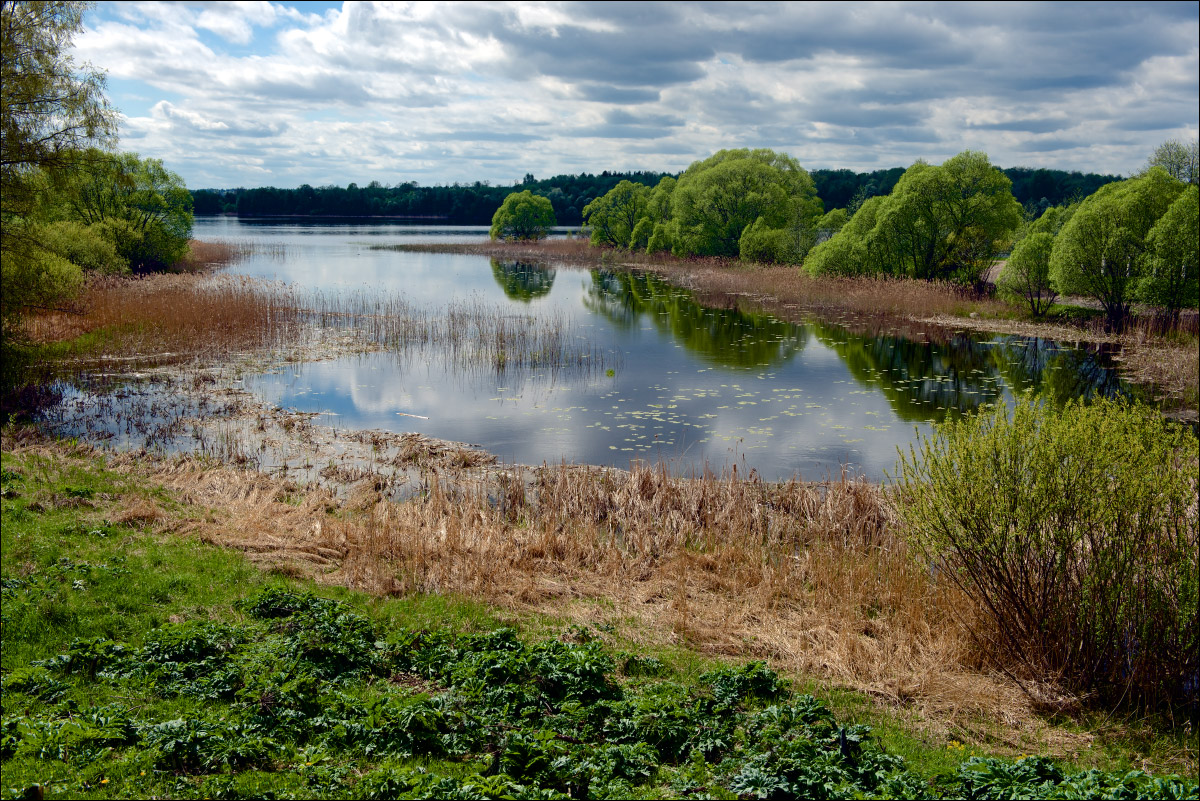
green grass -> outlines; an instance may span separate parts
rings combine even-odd
[[[235,553],[185,537],[110,521],[140,498],[170,510],[179,506],[165,491],[104,468],[93,456],[5,454],[1,460],[2,554],[3,794],[19,798],[40,784],[48,797],[97,798],[148,797],[632,797],[818,795],[910,796],[916,794],[1094,794],[1095,788],[1151,796],[1196,794],[1196,785],[1121,773],[1069,778],[1072,768],[1043,759],[963,761],[969,753],[922,739],[913,729],[860,694],[789,682],[763,665],[720,662],[678,646],[636,650],[606,634],[543,617],[511,615],[467,600],[436,596],[379,598],[263,572]]]

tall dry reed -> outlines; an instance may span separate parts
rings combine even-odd
[[[602,370],[615,365],[615,357],[577,337],[568,317],[559,313],[535,318],[475,299],[433,308],[412,304],[402,293],[382,291],[316,291],[240,276],[208,276],[176,274],[130,278],[102,277],[91,282],[73,311],[34,315],[25,320],[25,333],[35,343],[59,342],[90,334],[74,353],[76,369],[92,369],[97,361],[157,365],[202,359],[222,359],[249,352],[277,351],[285,358],[301,358],[333,334],[350,348],[391,350],[405,355],[424,348],[428,356],[451,362],[460,369],[511,370]]]
[[[762,656],[896,699],[921,697],[964,709],[989,705],[988,692],[965,670],[972,658],[963,627],[972,610],[954,586],[938,582],[912,558],[895,530],[895,518],[880,486],[845,478],[813,484],[797,482],[777,486],[731,473],[689,479],[671,476],[665,469],[640,466],[629,472],[561,465],[524,474],[516,468],[476,485],[433,470],[425,497],[399,505],[377,498],[362,516],[328,523],[323,544],[344,549],[340,578],[349,585],[381,593],[453,593],[512,608],[543,610],[594,621],[596,615],[632,624],[647,639],[675,638],[718,653]]]

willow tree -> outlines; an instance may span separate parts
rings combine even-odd
[[[889,265],[888,272],[928,280],[946,280],[966,284],[976,282],[1010,241],[1021,221],[1022,209],[1011,193],[1011,181],[1000,170],[993,167],[984,153],[965,151],[938,166],[919,163],[907,170],[877,213],[876,224],[867,244]]]
[[[1142,300],[1162,307],[1170,317],[1177,318],[1182,308],[1194,308],[1200,305],[1200,201],[1200,190],[1194,184],[1184,190],[1155,224],[1146,237],[1149,258],[1148,271],[1144,272],[1138,293]]]
[[[771,260],[799,260],[810,245],[814,222],[823,211],[810,175],[793,157],[766,149],[748,150],[721,150],[709,158],[692,164],[677,180],[670,197],[670,222],[673,227],[673,249],[679,255],[740,257],[744,232],[755,224],[754,242],[762,242],[770,231],[783,231],[789,252]]]
[[[104,75],[86,65],[77,67],[69,53],[75,36],[83,30],[82,17],[89,4],[77,2],[7,2],[0,9],[0,133],[0,314],[5,340],[10,336],[16,316],[29,307],[54,305],[81,287],[83,271],[57,245],[59,238],[45,236],[35,216],[73,177],[93,146],[110,146],[115,140],[116,116],[103,95]]]
[[[165,167],[162,161],[150,158],[143,159],[132,153],[96,154],[89,169],[80,171],[72,186],[64,192],[66,211],[70,218],[86,225],[102,229],[131,268],[139,272],[168,268],[186,256],[193,223],[193,200],[181,177]]]
[[[622,180],[615,188],[587,204],[583,210],[584,219],[591,229],[590,240],[593,245],[627,248],[634,246],[634,231],[640,219],[644,216],[651,190],[643,184]]]
[[[544,197],[535,195],[529,190],[509,194],[494,214],[490,231],[490,238],[497,239],[534,240],[545,238],[556,222],[551,201]]]
[[[984,153],[965,151],[938,166],[919,161],[907,170],[888,196],[868,199],[836,234],[814,249],[805,266],[811,273],[890,274],[929,280],[946,280],[966,284],[977,282],[996,257],[1009,244],[1021,221],[1022,209],[1011,193],[1011,181],[990,163]]]
[[[1170,175],[1161,167],[1153,167],[1141,176],[1103,186],[1083,202],[1055,239],[1050,264],[1050,275],[1056,289],[1062,293],[1088,296],[1099,302],[1105,310],[1107,327],[1119,331],[1123,328],[1144,277],[1153,270],[1147,238],[1151,230],[1184,189],[1185,185]]]

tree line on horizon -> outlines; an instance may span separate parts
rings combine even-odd
[[[493,185],[487,182],[425,186],[410,181],[388,186],[375,180],[363,187],[353,182],[346,187],[301,185],[295,188],[270,187],[191,190],[196,215],[235,214],[242,217],[300,216],[426,218],[452,224],[489,225],[496,210],[510,192],[527,190],[550,200],[559,226],[582,226],[584,207],[625,181],[654,187],[664,177],[678,178],[682,173],[642,171],[619,172],[606,170],[600,173],[565,174],[539,180],[530,173],[514,185]],[[1086,197],[1104,185],[1121,180],[1120,176],[1042,168],[1014,167],[1001,170],[1012,182],[1012,193],[1019,203],[1033,213]],[[858,206],[867,198],[889,194],[908,168],[898,167],[858,173],[847,169],[820,169],[809,171],[817,194],[828,209]]]

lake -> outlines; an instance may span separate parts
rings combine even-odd
[[[754,470],[768,480],[817,479],[843,471],[877,480],[894,467],[898,453],[935,422],[1028,390],[1053,389],[1059,398],[1122,391],[1111,365],[1093,353],[1042,340],[962,334],[925,338],[861,334],[819,318],[798,324],[727,308],[705,308],[691,294],[652,276],[571,266],[498,261],[485,256],[378,249],[402,243],[480,241],[486,228],[368,223],[247,222],[231,218],[198,218],[196,239],[249,240],[268,246],[230,271],[325,291],[400,290],[411,303],[440,309],[453,300],[499,307],[503,314],[558,321],[581,348],[598,355],[596,368],[498,370],[464,366],[435,351],[379,352],[299,364],[245,377],[245,387],[269,404],[320,415],[315,422],[340,428],[409,431],[479,445],[504,461],[525,464],[572,462],[628,467],[633,460],[664,461],[681,474],[738,466],[740,473]]]

